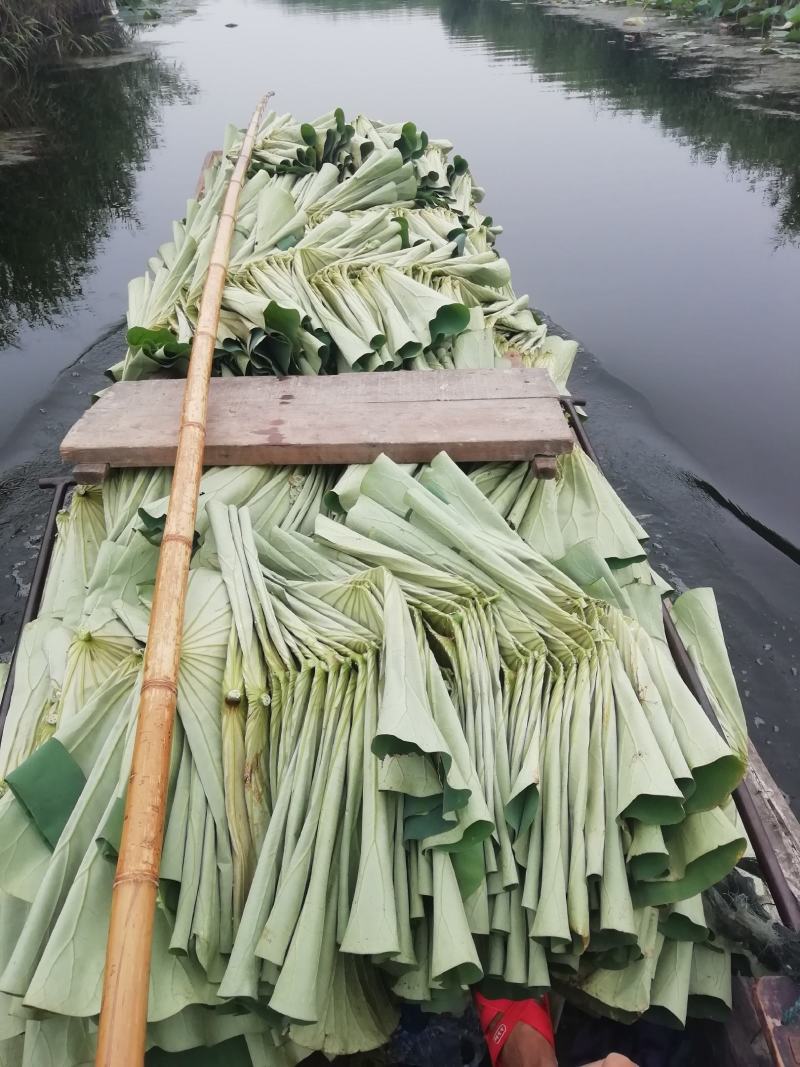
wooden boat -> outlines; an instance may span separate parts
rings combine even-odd
[[[210,382],[208,418],[202,413],[201,451],[207,465],[270,464],[365,464],[384,454],[398,462],[427,463],[443,450],[459,462],[530,461],[532,476],[546,479],[555,476],[558,460],[576,445],[597,463],[580,411],[587,402],[567,395],[542,368],[519,365],[525,357],[508,350],[505,369],[461,370],[452,376],[410,371],[399,376],[344,374],[328,378],[284,376],[215,378]],[[53,507],[25,616],[26,623],[36,617],[48,569],[58,513],[72,484],[91,484],[103,480],[113,468],[177,467],[182,433],[199,424],[181,413],[183,381],[173,377],[118,383],[79,421],[64,441],[61,454],[74,466],[73,476],[56,482]],[[736,804],[780,919],[790,930],[800,928],[800,828],[765,767],[751,746],[749,775],[735,792]],[[738,981],[735,992],[735,1010],[728,1027],[730,1060],[737,1063],[758,1062],[756,1028],[776,1063],[791,1063],[797,1027],[780,1019],[797,997],[797,988],[785,977]],[[670,650],[681,678],[711,719],[717,717],[666,603],[662,615]],[[146,995],[143,1003],[120,1030],[119,1021],[106,1024],[106,1062],[121,1063],[119,1049],[130,1044],[132,1030],[143,1029]],[[188,527],[169,534],[188,571],[195,517],[187,511]],[[143,836],[163,835],[163,811],[157,824],[141,822]],[[157,673],[156,686],[172,694],[173,715],[175,680]],[[3,698],[0,725],[7,715],[14,682],[13,671]],[[216,322],[207,327],[209,368],[217,335]],[[185,593],[185,579],[171,587],[179,600]],[[136,800],[128,797],[128,819],[137,815]],[[212,295],[219,316],[222,281]],[[137,965],[146,980],[148,950]],[[137,1052],[124,1062],[142,1062]],[[196,502],[197,484],[187,491]],[[131,945],[130,930],[120,945]],[[133,926],[134,936],[141,938],[141,927]],[[142,763],[138,775],[149,773]]]

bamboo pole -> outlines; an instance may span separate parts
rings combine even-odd
[[[222,296],[239,197],[254,146],[257,131],[269,96],[263,97],[251,118],[223,203],[202,296],[185,387],[177,452],[165,528],[160,550],[146,650],[136,732],[119,855],[113,889],[95,1067],[142,1067],[144,1060],[153,926],[163,839],[185,601],[204,451],[208,392]]]

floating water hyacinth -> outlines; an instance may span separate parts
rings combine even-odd
[[[387,459],[349,469],[240,467],[208,470],[203,477],[185,619],[167,820],[154,939],[147,1041],[161,1056],[204,1047],[210,1062],[292,1065],[316,1049],[332,1055],[376,1049],[390,1037],[403,1002],[456,1011],[477,983],[490,994],[520,996],[555,988],[601,1012],[629,1020],[644,1014],[677,1027],[692,1013],[719,1018],[730,1004],[730,950],[707,916],[702,894],[739,862],[747,844],[729,797],[747,767],[744,723],[710,591],[686,592],[674,605],[676,620],[710,691],[725,736],[719,735],[682,681],[669,654],[660,613],[666,586],[646,564],[643,530],[588,457],[578,450],[559,459],[556,479],[537,482],[525,463],[490,464],[461,469],[443,454],[420,468]],[[40,616],[23,634],[0,766],[6,785],[0,808],[0,1063],[75,1066],[92,1063],[111,892],[141,679],[141,658],[171,474],[161,470],[115,472],[101,488],[76,494],[61,522]],[[345,119],[338,112],[310,125],[270,116],[242,199],[217,354],[219,374],[493,366],[513,351],[565,384],[575,345],[547,335],[511,285],[465,163],[412,127]],[[227,163],[223,160],[130,297],[131,347],[116,376],[137,377],[183,366]]]

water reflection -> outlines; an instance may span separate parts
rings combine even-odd
[[[384,114],[410,116],[438,135],[451,136],[488,190],[487,209],[507,227],[500,246],[511,262],[517,287],[588,344],[606,368],[647,398],[657,419],[689,453],[683,462],[721,497],[794,546],[800,545],[800,509],[786,487],[796,482],[795,456],[800,445],[795,407],[800,391],[796,303],[791,282],[800,267],[800,124],[792,116],[749,111],[723,95],[726,81],[624,45],[621,34],[548,13],[536,4],[502,0],[417,0],[375,8],[365,0],[278,0],[309,42],[309,62],[329,65],[314,45],[314,32],[374,45],[374,55],[362,56],[362,96],[379,93]],[[330,84],[348,86],[349,76],[334,74]],[[385,55],[396,39],[398,55]]]
[[[569,91],[588,95],[616,108],[633,111],[658,122],[663,130],[678,139],[687,141],[704,162],[713,163],[722,155],[729,167],[769,181],[771,202],[778,212],[778,229],[784,238],[800,231],[800,124],[787,116],[746,109],[720,94],[725,79],[721,75],[697,77],[687,61],[668,62],[645,49],[609,45],[615,34],[576,22],[568,17],[548,14],[534,5],[485,0],[446,0],[441,5],[442,19],[452,37],[487,44],[495,55],[529,62],[539,76],[555,78]]]
[[[188,94],[191,90],[179,68],[150,54],[133,54],[91,62],[86,68],[40,71],[36,80],[9,93],[0,108],[6,127],[35,128],[35,156],[15,165],[0,166],[0,348],[13,344],[22,325],[49,325],[81,292],[82,282],[113,222],[136,223],[136,178],[156,140],[161,105]]]
[[[295,11],[370,15],[408,10],[438,14],[451,39],[462,44],[474,44],[498,59],[526,64],[538,77],[557,81],[566,91],[592,97],[615,109],[630,111],[657,122],[665,133],[689,144],[698,158],[710,164],[722,157],[730,168],[768,183],[767,195],[777,214],[776,241],[795,240],[800,232],[800,124],[789,116],[744,108],[722,94],[725,78],[721,75],[698,76],[689,61],[663,59],[644,48],[624,46],[621,33],[580,23],[573,19],[543,10],[537,4],[498,0],[408,0],[280,0],[283,6]]]

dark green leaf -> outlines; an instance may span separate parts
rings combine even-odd
[[[301,324],[301,316],[296,310],[284,308],[272,300],[266,308],[264,316],[266,329],[271,332],[278,331],[294,341],[296,337]]]
[[[401,240],[401,248],[406,249],[410,246],[409,235],[409,227],[408,220],[403,216],[397,216],[391,220],[399,225]]]
[[[441,307],[430,324],[431,336],[434,343],[444,338],[455,336],[467,329],[470,319],[469,309],[464,304],[453,303]]]
[[[173,333],[167,329],[152,330],[140,327],[132,327],[127,334],[127,340],[130,348],[141,349],[149,356],[155,356],[159,351],[174,360],[189,355],[191,347],[189,343],[179,342]]]

